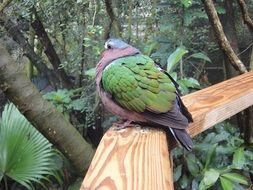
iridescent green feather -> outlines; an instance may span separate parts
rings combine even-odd
[[[144,112],[146,109],[155,112],[160,113],[164,113],[168,111],[172,108],[172,102],[176,99],[175,88],[168,76],[159,70],[156,66],[152,59],[147,56],[143,55],[136,55],[134,56],[130,56],[118,59],[114,61],[108,66],[104,69],[102,77],[102,82],[104,90],[113,95],[116,101],[123,107],[130,110],[138,112]]]

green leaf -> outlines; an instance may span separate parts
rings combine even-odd
[[[78,178],[75,182],[70,185],[67,190],[80,190],[80,187],[82,183],[82,179],[80,178]]]
[[[225,14],[226,12],[226,8],[225,10],[224,6],[216,6],[216,10],[218,14]]]
[[[182,173],[182,164],[179,165],[174,169],[173,174],[173,180],[174,182],[179,181],[177,180],[181,177]]]
[[[159,47],[161,45],[156,41],[152,41],[147,43],[149,45],[146,45],[144,49],[143,54],[150,56],[153,50]]]
[[[207,154],[205,166],[205,169],[208,169],[212,161],[214,161],[213,158],[214,160],[216,149],[218,144],[217,143],[213,145],[209,150]]]
[[[200,88],[200,84],[199,83],[196,79],[192,78],[184,78],[179,80],[177,80],[182,84],[188,88]]]
[[[79,111],[84,109],[85,107],[85,103],[84,99],[75,99],[77,100],[73,100],[71,103],[73,109],[75,110],[79,110]]]
[[[179,183],[181,187],[181,189],[185,189],[188,185],[189,180],[188,179],[186,175],[182,175],[184,176],[179,180]]]
[[[171,77],[176,81],[177,81],[177,73],[176,72],[172,72],[171,74],[170,72]]]
[[[187,166],[191,174],[196,177],[200,172],[199,164],[198,166],[199,161],[194,154],[188,154],[186,158],[187,164]]]
[[[2,172],[0,172],[0,183],[3,177],[4,176]]]
[[[18,110],[13,104],[5,105],[0,124],[0,171],[5,175],[19,183],[30,189],[33,187],[32,183],[36,182],[41,183],[40,179],[46,179],[45,176],[52,175],[54,171],[52,158],[55,153],[52,150],[52,145],[48,142],[46,138],[39,133],[26,119]]]
[[[177,80],[178,85],[179,84],[181,92],[183,93],[181,94],[185,94],[184,95],[189,93],[189,88],[185,85],[184,80],[180,79],[181,80]]]
[[[215,135],[211,140],[212,143],[217,143],[222,141],[226,141],[229,136],[229,133],[228,132],[224,130],[224,131],[221,132]]]
[[[238,148],[235,152],[233,156],[233,165],[238,169],[242,169],[246,163],[246,161],[244,153],[244,147],[239,147],[241,148]]]
[[[220,179],[221,185],[223,189],[224,190],[232,190],[233,188],[233,183],[231,182],[232,181],[226,178],[221,176]]]
[[[50,92],[42,96],[47,100],[54,101],[54,103],[61,104],[67,104],[71,102],[71,100],[70,96],[74,95],[72,93],[72,92],[65,89],[58,89],[60,90]]]
[[[195,53],[189,56],[190,57],[198,59],[202,59],[208,62],[211,62],[210,58],[204,54],[200,52],[199,53]]]
[[[93,79],[94,77],[95,79],[96,72],[95,68],[92,68],[90,69],[84,72],[86,73],[83,73],[87,76],[88,76]]]
[[[207,170],[204,174],[204,178],[201,181],[199,186],[199,190],[205,190],[214,185],[218,179],[220,174],[219,173],[218,171],[214,169],[209,169],[211,170]]]
[[[181,0],[181,2],[184,6],[185,7],[187,8],[192,5],[192,0]]]
[[[167,62],[167,72],[169,73],[173,71],[179,62],[186,53],[188,53],[188,52],[185,48],[181,47],[179,47],[168,57]]]
[[[237,173],[225,173],[227,174],[222,174],[221,176],[226,178],[234,182],[236,182],[240,184],[247,185],[248,185],[248,182],[246,177],[241,175]]]

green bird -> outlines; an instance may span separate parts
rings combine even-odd
[[[191,139],[186,131],[188,124],[193,121],[192,117],[180,98],[180,93],[177,84],[169,74],[158,66],[151,58],[143,54],[137,49],[119,39],[108,39],[105,44],[106,49],[103,53],[101,58],[96,67],[96,78],[97,90],[106,109],[114,114],[121,116],[126,122],[118,125],[119,128],[124,128],[134,123],[148,124],[156,127],[160,127],[164,129],[168,129],[179,143],[188,150],[192,150],[193,144]]]

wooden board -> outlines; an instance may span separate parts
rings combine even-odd
[[[173,189],[172,168],[169,158],[169,154],[166,140],[166,136],[163,131],[151,129],[131,128],[118,131],[112,129],[108,130],[101,141],[84,180],[82,184],[81,190],[154,190]]]
[[[129,128],[122,131],[109,130],[104,136],[100,143],[89,169],[82,184],[81,190],[143,190],[173,190],[172,169],[172,163],[170,160],[165,134],[158,130],[146,129],[142,130],[138,128]],[[214,125],[230,117],[252,105],[253,105],[253,71],[218,84],[188,95],[183,97],[183,101],[193,115],[194,123],[190,124],[188,131],[192,137],[204,131]]]
[[[202,132],[216,124],[225,120],[245,109],[253,105],[253,71],[234,78],[212,86],[188,95],[184,96],[183,100],[185,104],[188,108],[192,115],[195,122],[189,125],[188,131],[192,137]]]

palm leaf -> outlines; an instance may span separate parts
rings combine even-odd
[[[5,106],[0,123],[0,176],[5,175],[9,177],[30,189],[33,188],[32,182],[41,183],[41,179],[45,178],[45,175],[54,175],[54,170],[52,158],[55,154],[55,151],[52,150],[52,145],[48,142],[46,138],[39,133],[26,119],[18,110],[13,104],[8,104],[10,105]]]

